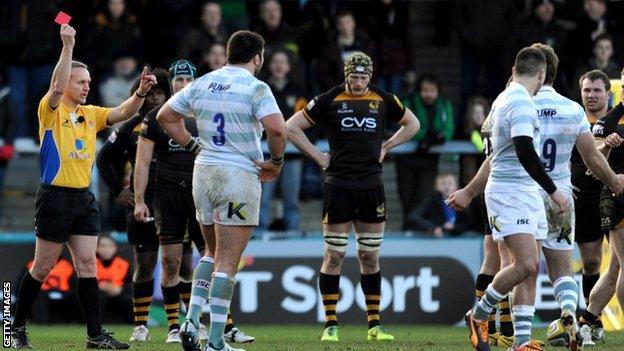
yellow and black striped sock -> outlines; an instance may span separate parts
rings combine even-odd
[[[170,331],[175,329],[179,329],[179,316],[180,296],[179,287],[180,286],[176,285],[172,287],[167,287],[161,286],[164,302],[164,307],[167,317],[169,328]]]
[[[361,286],[365,299],[368,324],[369,329],[379,325],[380,323],[380,309],[381,287],[381,273],[379,272],[372,274],[361,274]]]
[[[192,282],[186,282],[180,281],[178,285],[179,287],[180,297],[187,311],[189,311],[188,310],[190,306],[190,301],[192,286]]]
[[[152,301],[154,280],[149,280],[151,281],[140,283],[133,283],[132,299],[133,305],[134,319],[135,325],[147,325],[149,316],[149,311]]]
[[[325,328],[332,326],[337,326],[336,306],[339,298],[339,289],[340,275],[331,275],[320,272],[319,277],[319,289],[322,296],[322,300],[325,312]]]
[[[500,311],[499,321],[500,323],[500,331],[502,335],[510,337],[514,335],[512,318],[510,310],[509,301],[509,297],[507,296],[499,303]]]
[[[224,332],[225,333],[227,333],[235,326],[233,321],[231,313],[228,313],[225,327]]]

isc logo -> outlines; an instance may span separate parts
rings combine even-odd
[[[529,219],[518,219],[517,221],[517,225],[529,225],[530,223],[529,224]]]
[[[346,117],[341,120],[341,125],[346,128],[361,127],[359,128],[364,127],[370,129],[374,129],[377,127],[377,123],[375,119],[376,118],[370,118],[372,117],[366,118]]]

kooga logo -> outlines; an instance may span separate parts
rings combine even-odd
[[[350,117],[346,117],[341,120],[341,125],[346,128],[352,128],[357,127],[361,128],[363,127],[371,129],[375,129],[377,127],[377,123],[375,119],[376,118],[362,118]]]

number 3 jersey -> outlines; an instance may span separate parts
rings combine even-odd
[[[532,138],[535,149],[538,152],[540,138],[536,107],[525,87],[515,82],[511,82],[505,90],[501,92],[493,103],[489,116],[491,127],[491,168],[485,192],[528,192],[537,191],[538,185],[529,175],[519,161],[512,139],[516,137],[525,136]]]
[[[545,169],[560,190],[572,191],[570,162],[577,138],[581,133],[590,133],[590,126],[585,115],[584,109],[577,103],[559,94],[550,86],[543,86],[533,98],[535,104],[537,108],[538,119],[540,124],[541,152],[541,159]]]
[[[263,127],[259,120],[273,114],[282,114],[268,85],[255,77],[246,69],[234,66],[226,66],[207,74],[197,79],[169,99],[167,103],[174,111],[184,115],[194,115],[197,122],[197,126],[203,149],[194,161],[198,164],[220,166],[228,166],[237,167],[253,173],[259,173],[252,160],[262,160],[261,139]]]

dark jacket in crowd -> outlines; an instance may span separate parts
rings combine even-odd
[[[409,14],[407,5],[403,0],[394,1],[386,6],[382,1],[378,0],[371,5],[372,12],[370,15],[370,20],[367,26],[367,30],[375,44],[375,65],[377,69],[377,74],[384,75],[396,75],[403,74],[410,67],[409,50],[407,36],[409,20]]]
[[[183,58],[195,63],[198,63],[202,61],[202,54],[211,47],[214,42],[227,43],[228,37],[225,29],[222,25],[215,36],[208,32],[203,28],[195,28],[191,29],[185,34],[180,43],[178,50],[178,57]]]
[[[406,222],[406,229],[413,230],[431,232],[437,227],[442,227],[447,220],[443,209],[448,206],[444,203],[444,199],[441,193],[435,192],[434,194],[422,200],[418,206],[407,215]],[[481,231],[480,223],[472,207],[469,207],[463,211],[455,211],[455,227],[449,234],[453,236],[462,234],[468,231]]]
[[[332,34],[327,41],[323,51],[317,63],[316,71],[316,75],[321,91],[326,91],[339,84],[344,81],[344,77],[343,64],[346,57],[350,52],[360,51],[372,56],[374,52],[372,43],[364,33],[356,31],[355,40],[352,46],[348,47],[339,46],[336,32]]]

